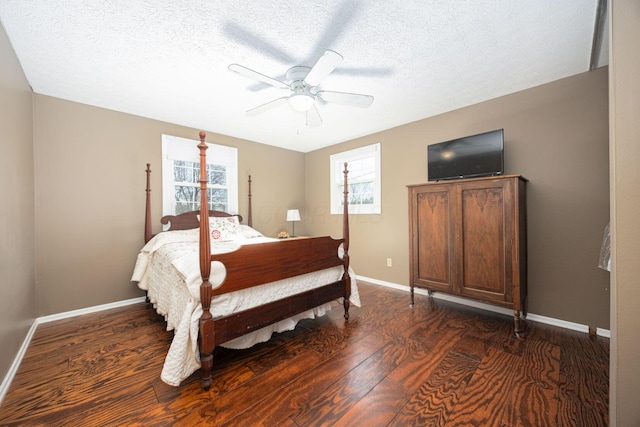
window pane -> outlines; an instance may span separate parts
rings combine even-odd
[[[199,165],[193,162],[176,160],[174,163],[174,182],[193,183],[197,183],[199,179]]]
[[[174,178],[175,182],[190,183],[199,183],[199,164],[194,162],[176,160],[174,166]],[[224,186],[227,184],[227,171],[225,166],[221,165],[207,164],[207,175],[209,184]]]
[[[349,193],[350,204],[373,204],[374,200],[373,182],[364,182],[360,183],[349,184],[349,188],[350,192]]]
[[[175,194],[176,214],[199,209],[200,205],[200,188],[195,186],[175,185]],[[228,189],[208,188],[208,195],[209,209],[214,210],[218,210],[227,212],[228,204]]]
[[[355,160],[351,160],[348,165],[348,178],[349,182],[368,181],[373,181],[375,178],[375,159],[371,157],[367,158]],[[340,183],[344,181],[343,169],[335,168],[336,172],[336,182]]]
[[[207,170],[208,180],[209,184],[221,186],[227,186],[227,174],[226,167],[222,165],[207,164]]]
[[[349,162],[349,180],[357,180],[361,179],[364,174],[366,174],[366,170],[363,160],[353,160]]]
[[[189,211],[197,209],[199,205],[199,188],[193,186],[175,185],[175,198],[176,214],[178,214]]]
[[[199,195],[199,188],[194,186],[176,185],[175,188],[175,198],[176,202],[191,202],[198,201]]]
[[[349,184],[349,192],[348,197],[350,205],[372,205],[374,202],[374,186],[372,181],[370,182],[365,182]],[[343,193],[344,189],[344,185],[339,185],[340,202],[340,206],[344,205],[343,201],[344,199]]]
[[[209,209],[222,211],[227,212],[228,204],[228,190],[226,189],[209,188],[208,191]]]

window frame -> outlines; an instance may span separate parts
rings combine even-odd
[[[348,167],[349,173],[348,177],[349,185],[368,182],[371,182],[373,186],[373,203],[369,204],[349,204],[349,214],[381,214],[381,143],[375,143],[369,145],[330,155],[330,210],[331,214],[343,214],[343,196],[342,189],[344,182],[343,169],[344,171],[344,164],[371,158],[374,160],[373,173],[373,180],[362,180],[352,175],[352,170]]]

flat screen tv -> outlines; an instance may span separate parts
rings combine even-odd
[[[428,158],[428,181],[434,181],[477,177],[503,175],[504,134],[503,129],[492,131],[429,145],[427,150]]]

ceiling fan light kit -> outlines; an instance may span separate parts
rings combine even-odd
[[[305,112],[309,110],[314,104],[314,98],[310,94],[300,93],[295,93],[288,97],[288,101],[291,107],[295,110],[299,112]]]
[[[299,66],[290,67],[285,76],[287,82],[278,80],[238,64],[229,65],[229,70],[244,76],[278,88],[287,89],[293,92],[290,96],[279,98],[253,108],[247,111],[247,115],[255,115],[271,109],[287,101],[293,110],[306,114],[306,126],[318,126],[323,123],[316,105],[316,101],[363,107],[369,107],[374,100],[374,96],[352,93],[317,90],[320,84],[339,64],[343,58],[340,54],[331,50],[326,50],[313,67]]]

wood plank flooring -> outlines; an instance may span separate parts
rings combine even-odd
[[[417,295],[415,309],[409,309],[409,293],[360,282],[362,308],[352,307],[350,320],[345,323],[340,306],[323,318],[302,321],[294,331],[275,335],[270,341],[246,350],[216,349],[214,356],[214,384],[208,392],[201,391],[198,372],[176,388],[163,384],[158,377],[173,334],[166,331],[163,319],[144,303],[40,325],[0,409],[0,426],[117,426],[128,425],[151,426],[413,426],[608,426],[609,339],[529,322],[527,339],[514,338],[512,318]]]

